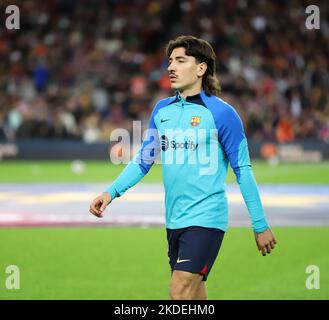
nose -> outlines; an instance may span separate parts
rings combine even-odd
[[[167,70],[168,70],[169,73],[175,71],[176,70],[175,66],[173,62],[171,62],[168,66]]]

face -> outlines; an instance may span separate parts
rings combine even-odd
[[[201,88],[202,79],[207,67],[206,63],[198,63],[194,56],[189,56],[185,54],[185,48],[179,47],[173,50],[169,58],[169,63],[168,67],[169,77],[171,84],[172,89],[182,92],[187,89],[200,85]]]

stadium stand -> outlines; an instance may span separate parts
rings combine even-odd
[[[131,120],[141,119],[145,126],[155,101],[164,96],[171,95],[166,69],[167,61],[164,52],[165,42],[180,34],[192,34],[207,39],[214,45],[218,59],[218,74],[222,89],[222,98],[233,104],[243,119],[249,138],[262,141],[286,142],[312,138],[329,144],[329,3],[324,1],[321,5],[321,29],[309,31],[305,26],[305,1],[246,1],[212,1],[208,0],[190,1],[76,1],[72,0],[30,1],[17,2],[21,13],[21,30],[7,30],[1,25],[0,33],[0,139],[11,141],[28,138],[69,139],[81,140],[89,143],[107,141],[112,130],[119,127],[131,130]]]

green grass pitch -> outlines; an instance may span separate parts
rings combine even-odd
[[[0,265],[0,299],[155,299],[168,300],[168,287],[170,276],[164,228],[143,229],[139,228],[74,228],[32,229],[0,229],[1,260]],[[329,266],[327,246],[329,242],[329,227],[309,227],[307,228],[273,228],[279,244],[271,254],[264,257],[257,251],[252,232],[247,228],[231,228],[226,234],[218,257],[207,282],[209,299],[329,299]],[[20,268],[21,281],[19,290],[9,290],[5,288],[5,267],[14,264]],[[320,289],[308,290],[305,285],[306,279],[309,275],[305,272],[308,265],[317,265],[320,269]]]
[[[114,180],[120,173],[123,169],[125,165],[113,165],[109,162],[101,161],[87,161],[85,164],[85,171],[80,174],[73,173],[71,167],[72,161],[18,161],[12,162],[4,161],[0,163],[0,183],[31,183],[74,182],[82,183],[95,182],[108,182]],[[258,183],[267,183],[276,184],[280,183],[289,184],[329,184],[329,162],[325,162],[317,164],[283,164],[273,167],[264,162],[258,161],[253,161],[253,169]],[[143,178],[142,182],[161,182],[162,178],[161,165],[154,165],[148,174]],[[231,169],[229,169],[227,182],[235,182],[235,178]]]
[[[167,299],[170,274],[167,256],[165,228],[118,228],[96,227],[94,228],[0,228],[0,299]],[[209,299],[329,299],[329,260],[328,255],[329,227],[277,227],[273,229],[278,240],[277,248],[269,256],[263,257],[257,251],[251,228],[230,228],[225,236],[220,253],[207,282]],[[70,161],[50,162],[12,162],[2,161],[0,165],[0,183],[68,183],[111,182],[121,171],[124,166],[114,166],[107,162],[86,162],[84,174],[73,174]],[[329,163],[313,164],[282,164],[276,167],[272,167],[262,162],[253,161],[253,168],[258,183],[307,184],[329,184]],[[20,290],[6,290],[6,269],[7,265],[17,265],[20,269]],[[320,269],[320,289],[307,290],[305,283],[307,277],[306,268],[310,265],[317,265]],[[142,182],[161,182],[161,166],[153,166],[150,173],[144,178]],[[230,169],[227,182],[234,182],[235,178]]]

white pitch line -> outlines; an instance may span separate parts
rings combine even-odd
[[[0,203],[3,201],[11,201],[20,204],[49,204],[72,203],[88,203],[98,195],[96,193],[88,192],[55,192],[39,195],[16,192],[0,192]],[[329,204],[329,197],[324,195],[313,195],[302,194],[298,195],[265,195],[261,196],[262,202],[264,206],[273,207],[310,207],[321,204]],[[114,201],[119,203],[132,202],[145,203],[164,202],[164,193],[160,192],[146,193],[128,193],[123,196],[114,200]],[[228,193],[228,199],[230,203],[237,204],[243,204],[243,199],[240,193]]]

